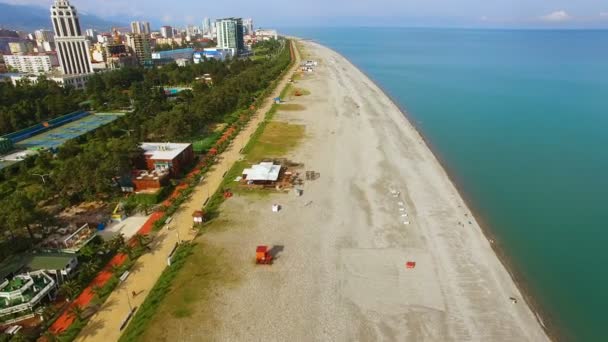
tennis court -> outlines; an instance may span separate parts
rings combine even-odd
[[[98,113],[85,116],[80,119],[55,128],[15,143],[16,148],[36,150],[41,149],[48,149],[53,150],[57,148],[67,141],[85,134],[111,122],[119,118],[123,114],[109,113]]]

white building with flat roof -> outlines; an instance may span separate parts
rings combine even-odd
[[[57,56],[52,54],[43,54],[39,55],[4,55],[4,60],[7,65],[17,70],[22,73],[41,74],[52,70],[52,68],[59,65]]]

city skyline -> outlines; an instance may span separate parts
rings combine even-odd
[[[308,1],[305,6],[298,6],[297,11],[290,11],[286,7],[284,13],[269,12],[264,8],[271,7],[284,8],[283,4],[271,0],[262,8],[250,2],[240,1],[225,3],[202,3],[188,0],[167,6],[166,2],[158,0],[137,0],[129,2],[114,0],[107,0],[102,7],[92,0],[73,0],[82,12],[125,22],[140,20],[151,21],[155,30],[164,25],[199,25],[204,17],[218,18],[231,16],[256,18],[256,26],[430,26],[540,28],[608,28],[608,2],[597,0],[586,0],[575,2],[560,0],[556,1],[538,0],[531,1],[517,0],[498,0],[492,3],[481,3],[471,0],[460,0],[457,4],[447,0],[424,1],[416,0],[406,3],[393,0],[378,0],[371,9],[368,2],[358,1],[335,0],[330,4],[317,0]],[[32,5],[47,7],[53,0],[2,0],[1,2],[20,5]]]

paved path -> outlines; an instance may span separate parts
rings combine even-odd
[[[164,270],[167,264],[167,257],[179,239],[184,240],[192,240],[196,234],[191,230],[192,224],[192,212],[201,208],[208,197],[214,193],[222,183],[224,173],[228,171],[231,166],[242,157],[239,151],[243,148],[264,118],[265,113],[269,111],[272,105],[271,99],[279,96],[299,64],[299,55],[292,43],[296,56],[296,60],[291,69],[283,78],[274,91],[265,101],[251,119],[249,123],[236,137],[229,148],[219,156],[216,164],[205,176],[204,180],[193,192],[190,198],[174,215],[168,229],[164,228],[155,237],[152,247],[152,251],[141,256],[134,265],[127,280],[118,286],[108,298],[98,313],[91,318],[87,325],[81,332],[76,341],[99,342],[117,341],[121,334],[119,327],[121,323],[128,314],[129,306],[136,307],[140,306]],[[134,298],[132,292],[138,293]]]

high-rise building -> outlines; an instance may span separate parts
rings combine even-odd
[[[163,38],[173,38],[173,28],[170,26],[162,26],[160,30],[161,34]]]
[[[212,33],[211,25],[211,21],[210,18],[206,17],[205,17],[202,24],[202,30],[204,35],[207,35]]]
[[[74,6],[71,6],[68,0],[56,0],[51,7],[51,17],[55,34],[55,39],[60,65],[65,75],[87,74],[92,73],[92,67],[89,52],[89,43],[82,34],[77,12]]]
[[[195,36],[199,33],[199,29],[197,26],[193,25],[188,25],[186,29],[186,32],[187,36]]]
[[[149,22],[137,21],[132,21],[130,25],[132,34],[133,33],[144,34],[150,34],[151,30],[150,29],[150,24]]]
[[[92,29],[88,29],[85,31],[86,37],[92,38],[90,39],[96,40],[97,34],[98,34],[96,30]]]
[[[152,66],[150,43],[148,36],[144,34],[133,33],[126,35],[127,39],[127,44],[132,50],[138,60],[140,65],[145,66]]]
[[[243,24],[241,18],[224,18],[216,20],[217,47],[221,49],[231,49],[235,50],[235,54],[239,52],[244,50],[243,29]]]
[[[37,30],[34,32],[34,36],[37,42],[53,42],[54,40],[54,34],[52,31],[48,30]]]
[[[130,25],[132,34],[133,33],[138,34],[142,33],[142,28],[139,22],[137,21],[132,21]]]
[[[248,19],[243,19],[243,23],[244,33],[248,35],[250,35],[254,33],[254,29],[253,20],[252,18],[246,18]]]

